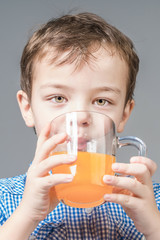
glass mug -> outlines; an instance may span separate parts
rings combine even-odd
[[[103,175],[114,175],[111,165],[116,161],[116,150],[121,147],[131,145],[135,147],[139,150],[139,155],[144,156],[146,155],[146,145],[138,138],[130,136],[119,138],[116,135],[115,125],[111,118],[104,114],[96,112],[83,111],[78,111],[76,112],[69,112],[56,117],[51,124],[51,136],[59,133],[66,132],[69,137],[67,141],[59,145],[52,151],[51,155],[62,154],[72,154],[77,156],[77,160],[71,164],[63,164],[52,169],[52,174],[62,173],[68,174],[72,174],[74,177],[72,182],[56,185],[55,188],[57,198],[65,204],[77,208],[88,208],[97,206],[103,204],[104,202],[103,196],[108,193],[112,193],[113,187],[103,182]]]

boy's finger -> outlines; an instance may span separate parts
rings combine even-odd
[[[40,182],[41,180],[40,184],[43,189],[44,187],[44,191],[48,191],[48,190],[56,185],[64,183],[68,183],[72,181],[73,179],[73,175],[69,174],[52,174],[54,175],[49,175],[43,178],[40,178]]]
[[[63,154],[59,154],[61,155],[57,155],[51,156],[45,160],[40,162],[41,163],[37,166],[36,170],[36,174],[38,177],[42,177],[46,175],[50,171],[54,169],[54,167],[58,166],[59,165],[65,164],[69,164],[73,163],[76,159],[77,157],[75,155]]]
[[[34,163],[36,163],[40,162],[49,156],[50,152],[54,150],[54,149],[57,145],[62,143],[66,141],[68,137],[66,133],[61,133],[56,135],[55,135],[43,143],[40,149],[36,151],[35,160],[34,158]]]
[[[149,171],[146,165],[138,163],[131,164],[119,163],[114,163],[113,165],[112,163],[112,168],[114,172],[126,175],[128,175],[136,177],[140,182],[147,185],[151,183],[151,176]]]
[[[111,185],[120,189],[124,189],[129,191],[132,194],[140,198],[147,197],[148,197],[148,193],[147,189],[149,188],[145,188],[136,178],[124,177],[118,176],[120,177],[115,176],[105,175],[103,179],[106,184]],[[124,191],[119,191],[122,192]]]
[[[51,123],[48,123],[42,130],[38,138],[37,145],[37,147],[36,151],[39,151],[39,149],[42,145],[49,137],[50,133]]]
[[[157,164],[155,162],[148,158],[140,156],[136,156],[138,157],[133,157],[130,159],[130,163],[140,163],[146,165],[151,175],[152,177],[155,172],[157,168]]]
[[[131,196],[130,195],[118,194],[105,194],[104,196],[104,200],[106,201],[113,202],[119,204],[123,207],[133,209],[131,208],[136,208],[134,207],[139,205],[139,199]]]

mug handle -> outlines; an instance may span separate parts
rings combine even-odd
[[[140,139],[136,137],[132,136],[127,136],[123,137],[117,137],[117,147],[120,148],[126,146],[133,146],[138,149],[139,154],[137,155],[142,156],[144,156],[145,157],[147,152],[147,148],[145,143]]]

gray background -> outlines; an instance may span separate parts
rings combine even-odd
[[[135,94],[136,105],[131,117],[125,128],[123,135],[135,135],[143,139],[146,143],[148,147],[148,157],[152,158],[158,165],[158,169],[152,180],[160,181],[160,163],[159,159],[160,153],[160,142],[159,138],[160,132],[160,111],[159,107],[160,101],[159,91],[160,87],[160,0],[103,0],[48,0],[0,0],[0,178],[13,176],[24,173],[28,168],[30,162],[32,161],[36,144],[36,137],[32,129],[27,128],[24,123],[21,116],[16,99],[16,93],[19,88],[20,71],[19,66],[20,59],[23,48],[32,30],[39,25],[47,21],[53,17],[57,17],[62,14],[74,9],[78,11],[89,11],[100,15],[110,23],[114,25],[131,38],[134,42],[141,61],[137,82]],[[122,158],[128,161],[128,156],[124,153],[118,153],[118,162]]]

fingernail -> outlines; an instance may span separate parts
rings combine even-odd
[[[68,134],[67,137],[67,141],[66,139],[67,143],[71,141],[71,138]]]
[[[132,157],[130,160],[130,162],[134,163],[132,162],[138,162],[138,159],[136,157]]]
[[[66,176],[66,180],[67,182],[71,182],[73,179],[73,175],[71,174],[67,174]]]
[[[71,163],[76,161],[76,156],[74,155],[67,155],[66,154],[64,163],[69,164],[73,164]]]
[[[105,175],[103,178],[104,182],[107,182],[108,183],[112,181],[113,177],[110,175]]]
[[[63,138],[67,136],[65,132],[60,133],[57,135],[60,135],[58,136]]]
[[[109,194],[105,194],[104,197],[105,202],[106,201],[110,201],[111,199],[111,195]]]
[[[119,170],[120,167],[118,163],[114,163],[113,165],[112,163],[112,169],[115,170]]]
[[[67,155],[67,159],[71,162],[76,160],[77,156],[75,155]]]

